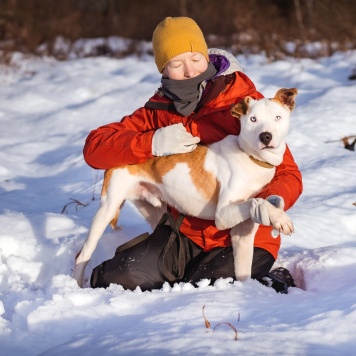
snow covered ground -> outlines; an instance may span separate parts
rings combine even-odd
[[[344,149],[341,142],[325,143],[349,135],[356,135],[356,83],[347,79],[356,63],[356,50],[317,60],[293,60],[270,63],[262,56],[239,58],[245,71],[264,95],[271,96],[281,87],[298,87],[297,107],[293,113],[288,143],[303,174],[305,192],[289,212],[297,230],[293,236],[284,236],[277,266],[286,266],[294,276],[297,286],[287,295],[279,294],[255,281],[235,282],[220,280],[213,287],[203,280],[197,289],[188,284],[169,286],[151,292],[125,291],[119,286],[102,289],[79,288],[71,277],[74,258],[85,238],[92,218],[98,206],[102,171],[94,171],[83,162],[82,153],[84,140],[91,129],[121,118],[143,104],[158,87],[160,78],[151,57],[115,59],[101,57],[59,62],[52,60],[24,61],[17,57],[18,71],[1,68],[0,87],[0,355],[171,355],[175,354],[198,355],[216,354],[263,355],[353,355],[356,349],[356,208],[356,152]],[[121,216],[122,230],[113,232],[108,228],[87,270],[87,278],[92,268],[113,255],[116,246],[147,230],[148,226],[128,203]],[[212,328],[204,328],[203,307]],[[238,341],[233,330],[229,325],[218,323],[230,323],[238,331]]]

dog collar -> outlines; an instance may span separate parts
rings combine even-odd
[[[275,167],[275,166],[270,164],[267,162],[261,161],[257,159],[252,156],[249,156],[250,159],[256,164],[264,168],[266,168],[270,169]]]

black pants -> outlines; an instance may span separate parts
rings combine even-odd
[[[162,226],[160,232],[145,238],[139,237],[135,239],[139,241],[129,241],[128,246],[124,244],[118,248],[113,258],[102,263],[93,270],[91,278],[91,287],[95,288],[102,287],[106,288],[112,283],[121,285],[126,289],[134,290],[138,285],[143,291],[161,288],[164,282],[189,282],[194,285],[202,279],[210,279],[212,285],[219,278],[234,277],[234,267],[232,247],[215,248],[208,252],[204,252],[202,248],[198,246],[185,236],[181,234],[167,245],[170,232],[168,226]],[[252,278],[259,280],[268,274],[275,260],[269,252],[261,248],[254,248],[252,271]]]

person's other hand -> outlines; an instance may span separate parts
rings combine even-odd
[[[187,132],[182,123],[181,123],[163,127],[159,129],[154,133],[152,141],[152,154],[155,156],[165,156],[173,154],[181,153],[185,153],[193,151],[197,146],[201,138],[192,136],[189,132]]]
[[[267,198],[266,200],[276,207],[283,210],[285,205],[284,200],[281,196],[277,195],[272,195],[268,197]]]

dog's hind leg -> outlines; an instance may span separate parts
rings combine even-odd
[[[125,176],[125,171],[122,171],[112,176],[109,182],[104,181],[103,188],[106,184],[106,189],[103,189],[100,206],[92,221],[88,236],[80,252],[76,258],[73,276],[77,281],[79,286],[82,286],[85,268],[93,253],[101,236],[110,222],[117,219],[122,205],[125,199],[130,186],[132,186],[132,180],[130,180],[130,175]],[[118,179],[120,182],[120,188],[116,189]]]
[[[237,225],[231,229],[231,237],[233,252],[234,259],[235,275],[236,279],[241,281],[247,279],[251,277],[252,262],[253,258],[254,242],[254,238],[259,225],[253,222],[252,219],[248,219]]]
[[[80,252],[76,258],[74,271],[73,276],[77,281],[79,286],[82,286],[85,268],[92,255],[96,248],[98,242],[100,238],[104,232],[106,228],[111,221],[116,218],[117,213],[120,209],[121,202],[114,204],[108,204],[107,202],[103,202],[100,207],[93,219],[92,224],[90,228],[88,236]]]

